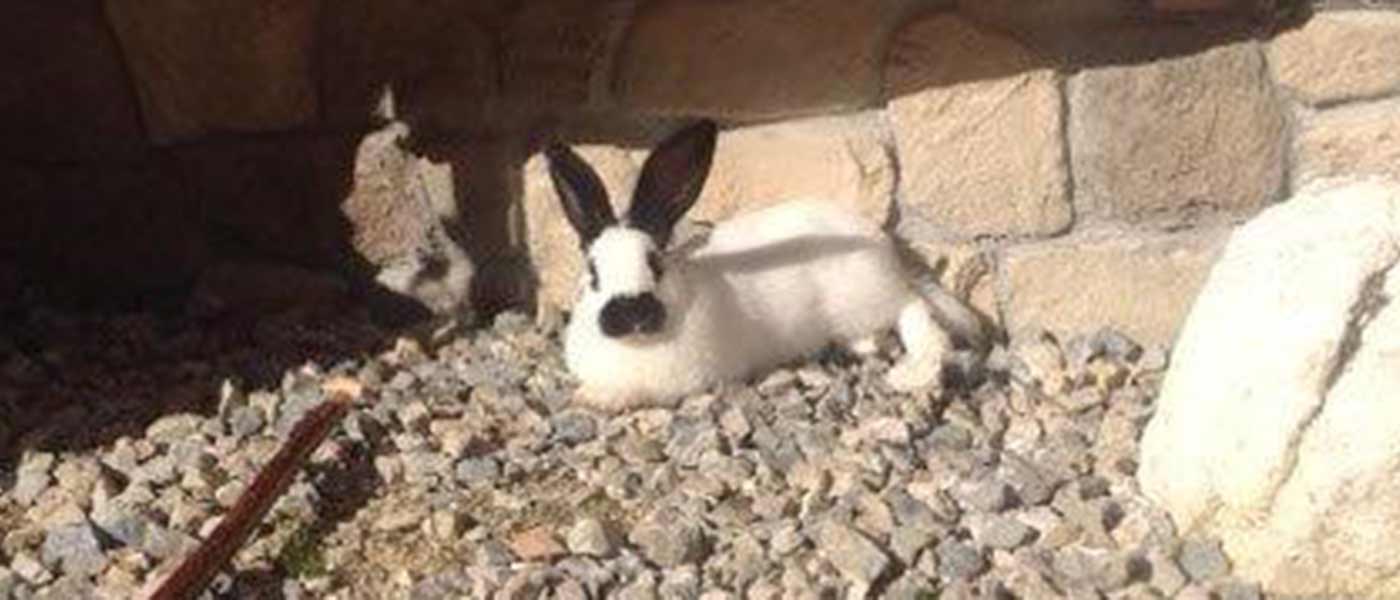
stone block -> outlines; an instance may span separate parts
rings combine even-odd
[[[314,0],[257,0],[241,3],[176,0],[153,0],[141,2],[110,0],[103,2],[134,80],[148,132],[158,143],[186,140],[212,132],[252,132],[290,129],[311,123],[317,114],[317,98],[313,67],[313,52],[321,3]]]
[[[1264,67],[1262,51],[1252,42],[1214,48],[1195,55],[1139,65],[1104,67],[1084,71],[1069,80],[1070,116],[1068,126],[1077,216],[1176,227],[1202,221],[1248,217],[1276,199],[1281,194],[1287,126],[1283,107]]]
[[[1218,228],[1169,234],[1128,231],[1087,231],[1051,241],[1008,248],[1002,257],[1000,282],[1001,309],[1009,332],[1038,326],[1062,335],[1092,332],[1108,325],[1145,344],[1171,344],[1228,233],[1228,229]]]
[[[895,168],[886,146],[887,135],[879,117],[873,113],[858,113],[850,115],[801,119],[727,130],[720,137],[710,176],[696,205],[689,216],[694,219],[713,221],[790,200],[817,199],[847,204],[872,222],[883,223],[889,212],[895,189]],[[634,160],[640,165],[645,156],[634,152]]]
[[[504,32],[505,46],[502,56],[501,74],[503,78],[502,101],[508,104],[523,103],[532,107],[563,109],[577,109],[600,99],[607,91],[607,67],[638,2],[634,0],[568,0],[564,1],[525,3],[520,11],[511,16]],[[680,44],[684,37],[673,41]]]
[[[740,118],[770,118],[864,107],[878,101],[879,67],[884,38],[900,13],[897,1],[851,2],[844,0],[783,0],[772,2],[693,2],[682,0],[652,1],[639,10],[616,58],[612,87],[619,103],[631,109],[663,114],[702,114]]]
[[[885,65],[886,94],[892,97],[888,109],[901,164],[901,233],[912,239],[941,235],[964,239],[985,236],[1041,236],[1067,229],[1072,219],[1062,122],[1062,101],[1057,73],[1042,60],[1010,38],[980,29],[955,15],[936,15],[908,23],[894,36]]]
[[[58,0],[50,2],[28,2],[11,5],[9,15],[0,25],[0,38],[6,39],[6,51],[0,54],[0,99],[0,153],[9,158],[63,161],[129,158],[147,147],[138,104],[118,49],[99,4],[84,1]]]
[[[1270,65],[1277,81],[1305,103],[1317,105],[1400,93],[1400,12],[1370,10],[1358,11],[1328,12],[1316,15],[1300,28],[1280,34],[1270,45]]]
[[[1323,111],[1304,122],[1295,140],[1293,174],[1296,187],[1319,177],[1368,174],[1385,175],[1400,180],[1400,100],[1391,100]]]
[[[480,112],[487,101],[497,93],[497,63],[488,34],[477,21],[476,4],[437,0],[408,3],[387,3],[375,0],[338,0],[323,7],[322,34],[316,50],[323,122],[336,129],[359,128],[385,119],[412,118],[421,129],[444,121],[449,123],[484,117]]]

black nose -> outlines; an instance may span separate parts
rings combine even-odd
[[[607,337],[619,337],[636,333],[655,333],[661,329],[666,316],[664,307],[652,292],[633,296],[615,296],[606,303],[600,315],[600,328]]]

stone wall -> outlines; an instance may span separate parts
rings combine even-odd
[[[0,307],[20,279],[39,283],[60,299],[104,303],[177,297],[210,273],[285,264],[341,275],[356,289],[415,314],[532,300],[563,305],[577,268],[572,233],[564,228],[535,152],[549,138],[580,144],[621,199],[649,144],[696,115],[717,118],[725,125],[715,169],[696,216],[713,219],[796,195],[840,198],[875,218],[895,217],[896,231],[931,259],[948,256],[951,273],[972,258],[991,269],[970,292],[985,313],[1012,328],[1032,322],[1067,330],[1111,324],[1149,340],[1168,340],[1220,242],[1233,224],[1283,196],[1301,179],[1339,171],[1397,169],[1400,14],[1384,10],[1323,12],[1307,21],[1299,3],[1237,0],[1047,0],[1038,2],[926,0],[711,2],[680,0],[562,0],[506,1],[260,0],[233,8],[217,2],[63,0],[23,7],[0,30],[12,48],[0,60],[0,169],[8,184],[0,208]]]
[[[934,265],[946,264],[949,284],[971,258],[988,273],[969,289],[974,305],[1010,332],[1033,326],[1068,334],[1110,325],[1148,343],[1170,343],[1214,259],[1233,228],[1310,178],[1341,173],[1382,172],[1400,176],[1400,12],[1324,11],[1299,28],[1269,40],[1246,39],[1193,48],[1180,30],[1118,30],[1100,49],[1077,47],[1066,61],[1065,45],[1041,44],[999,31],[954,10],[916,14],[892,29],[879,65],[886,103],[860,110],[732,128],[721,135],[714,171],[695,212],[711,220],[786,198],[820,196],[839,199],[878,219],[894,214],[897,232]],[[544,266],[542,301],[567,306],[578,267],[573,234],[562,221],[539,157],[527,164],[524,200],[533,257]],[[600,144],[584,147],[621,206],[646,152],[642,149]],[[744,98],[725,105],[745,115],[764,106],[764,87],[746,79],[709,87],[708,94]],[[1191,48],[1146,60],[1112,61],[1113,51],[1145,42],[1164,48]],[[715,110],[689,96],[663,99],[683,105],[678,112]]]

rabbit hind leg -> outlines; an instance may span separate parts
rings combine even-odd
[[[887,382],[898,391],[912,391],[939,386],[945,356],[953,347],[952,339],[933,318],[928,305],[921,299],[913,299],[900,310],[896,330],[906,353],[886,375]]]
[[[853,339],[849,341],[845,344],[847,350],[853,354],[862,358],[872,356],[878,353],[880,349],[877,336],[873,334]]]

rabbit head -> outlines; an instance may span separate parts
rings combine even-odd
[[[709,170],[717,136],[717,125],[707,120],[684,129],[663,141],[645,161],[627,212],[620,220],[615,216],[605,188],[595,171],[568,146],[556,143],[545,149],[549,172],[568,221],[576,232],[585,259],[584,290],[579,305],[596,309],[597,329],[606,337],[616,339],[659,334],[668,320],[666,285],[669,260],[667,252],[676,225],[697,199]]]

